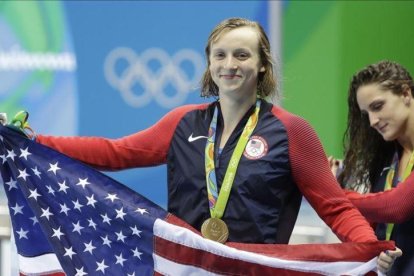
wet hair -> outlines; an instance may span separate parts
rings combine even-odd
[[[219,89],[213,80],[209,69],[210,67],[210,57],[211,45],[217,41],[223,34],[231,30],[243,27],[251,27],[258,33],[259,53],[261,62],[265,69],[265,72],[259,72],[257,88],[257,93],[259,96],[264,98],[270,96],[270,97],[274,96],[278,97],[276,86],[276,79],[274,71],[274,63],[271,52],[269,40],[262,26],[257,22],[241,18],[231,18],[223,21],[216,26],[211,33],[208,39],[205,51],[206,60],[208,65],[201,79],[201,96],[206,97],[215,96],[219,96]]]
[[[362,113],[357,102],[357,92],[360,87],[371,84],[378,84],[381,90],[386,91],[390,91],[396,95],[400,95],[409,88],[413,96],[414,86],[413,80],[409,72],[402,66],[396,62],[388,61],[382,61],[375,64],[369,65],[358,72],[353,76],[349,86],[348,101],[348,119],[347,128],[343,139],[345,152],[344,161],[344,170],[339,176],[339,180],[344,187],[366,191],[370,189],[376,182],[381,173],[383,168],[392,161],[395,150],[401,150],[400,145],[393,141],[385,141],[381,135],[374,129],[370,125],[368,115]]]

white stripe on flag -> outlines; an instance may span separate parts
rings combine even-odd
[[[19,263],[19,268],[20,272],[26,275],[31,275],[51,273],[58,272],[64,272],[55,254],[50,253],[48,254],[42,255],[34,257],[27,257],[19,255],[18,257]]]
[[[177,226],[160,219],[157,219],[154,224],[154,235],[174,243],[197,249],[206,251],[216,255],[271,267],[278,268],[284,268],[297,271],[317,273],[325,275],[363,275],[376,268],[376,257],[367,262],[357,262],[341,261],[329,262],[303,261],[287,260],[274,257],[270,257],[263,255],[246,251],[239,250],[219,243],[205,239],[202,237],[185,228]],[[159,267],[155,267],[155,270],[162,269]]]

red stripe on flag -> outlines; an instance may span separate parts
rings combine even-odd
[[[184,221],[181,219],[170,213],[169,213],[165,219],[163,220],[165,221],[172,224],[185,228],[193,232],[199,234],[197,235],[201,235],[201,232],[198,231],[189,224]]]
[[[349,242],[345,243],[327,244],[304,244],[293,245],[279,244],[253,244],[229,242],[226,243],[227,246],[242,250],[278,258],[293,260],[302,260],[309,261],[313,260],[318,261],[356,261],[363,262],[368,261],[374,257],[378,256],[381,251],[390,250],[395,250],[395,245],[394,241],[375,241],[377,242],[353,243]],[[169,214],[164,220],[175,225],[186,228],[200,235],[201,233],[182,220],[171,214]]]
[[[294,271],[287,268],[275,268],[245,261],[221,256],[202,250],[192,248],[182,245],[157,237],[155,239],[154,252],[159,256],[180,264],[198,267],[210,272],[225,275],[256,275],[260,276],[265,275],[297,276],[308,275],[320,275],[318,274],[300,272],[296,270]]]

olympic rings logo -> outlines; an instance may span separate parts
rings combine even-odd
[[[139,56],[130,48],[116,48],[109,53],[105,61],[104,68],[104,73],[107,80],[111,86],[119,91],[126,103],[134,107],[142,107],[150,103],[154,99],[161,107],[170,108],[183,104],[191,90],[195,90],[203,72],[204,64],[202,56],[196,51],[189,49],[183,49],[171,56],[162,49],[158,48],[150,48],[141,53]],[[183,68],[188,62],[193,68],[193,74]],[[154,62],[160,65],[156,69],[152,70],[150,66]],[[123,69],[119,70],[119,63],[126,63]],[[174,93],[167,94],[167,89],[173,89]],[[141,91],[134,91],[135,87],[139,87]]]

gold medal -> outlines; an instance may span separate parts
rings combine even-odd
[[[202,224],[201,228],[201,232],[203,237],[208,239],[222,243],[224,243],[227,241],[229,233],[228,228],[224,221],[218,218],[209,218]]]

